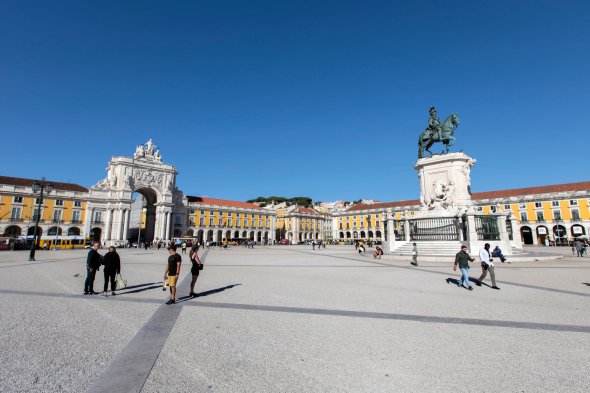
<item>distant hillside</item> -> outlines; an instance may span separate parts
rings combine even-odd
[[[277,196],[273,196],[267,197],[259,196],[258,198],[249,200],[246,202],[253,203],[258,203],[262,207],[273,203],[277,204],[285,202],[288,206],[295,205],[306,207],[311,207],[313,202],[312,198],[306,197],[297,197],[289,198]]]

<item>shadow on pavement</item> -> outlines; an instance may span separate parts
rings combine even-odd
[[[225,291],[226,289],[230,289],[236,286],[243,285],[241,284],[234,284],[214,289],[199,293],[198,293],[196,297],[202,297],[212,295],[221,292]],[[180,297],[177,301],[177,303],[179,303],[190,300],[193,298],[189,296],[183,296],[185,297]]]
[[[477,285],[479,283],[483,285],[491,288],[492,287],[483,282],[480,282],[479,279],[471,277],[469,277],[470,282]],[[460,286],[459,283],[460,283],[459,279],[453,278],[447,278],[446,280],[447,284],[451,284],[450,283],[457,285],[455,286]],[[466,287],[462,286],[462,288],[467,289]]]
[[[138,293],[158,288],[162,288],[162,284],[158,283],[145,283],[147,284],[142,284],[131,286],[126,287],[124,292],[119,292],[120,295]],[[133,290],[128,291],[126,290],[131,288],[132,289],[134,288],[138,288]]]

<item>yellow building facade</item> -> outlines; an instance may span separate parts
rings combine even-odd
[[[0,176],[0,236],[11,237],[33,237],[37,216],[39,216],[39,224],[37,228],[37,235],[44,237],[57,235],[72,236],[84,236],[84,224],[86,220],[87,199],[88,189],[82,186],[75,184],[56,182],[49,182],[54,188],[40,200],[40,194],[33,192],[32,186],[35,180],[20,178]]]
[[[577,238],[587,238],[590,231],[590,182],[574,183],[474,193],[472,197],[476,210],[483,214],[508,213],[507,228],[512,241],[515,237],[521,239],[522,243],[532,245],[563,245]],[[360,239],[365,240],[382,240],[385,232],[385,221],[387,217],[392,217],[397,221],[395,231],[404,232],[401,221],[419,216],[420,201],[416,200],[408,200],[367,205],[357,204],[344,211],[335,214],[336,230],[336,238],[345,241]],[[512,232],[518,230],[518,235]]]
[[[187,196],[188,204],[187,231],[185,236],[194,238],[201,242],[221,242],[253,240],[261,244],[269,244],[275,240],[274,233],[276,213],[264,209],[255,204],[243,202],[193,196]],[[176,231],[174,235],[181,235]]]

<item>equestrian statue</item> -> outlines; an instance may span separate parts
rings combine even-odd
[[[455,141],[454,132],[455,128],[459,126],[459,116],[454,113],[447,117],[447,119],[441,124],[439,119],[437,116],[435,107],[431,107],[429,110],[430,114],[427,127],[420,135],[418,143],[419,149],[418,154],[418,158],[424,158],[424,150],[430,153],[430,158],[434,154],[430,151],[430,147],[436,142],[444,143],[446,151],[440,154],[447,154],[449,151],[449,147],[453,146]]]

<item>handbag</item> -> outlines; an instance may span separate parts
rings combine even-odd
[[[125,289],[127,285],[127,280],[123,279],[120,273],[116,275],[116,286],[115,284],[116,290],[118,290]]]
[[[200,263],[202,264],[199,264],[199,270],[203,270],[204,264]]]

